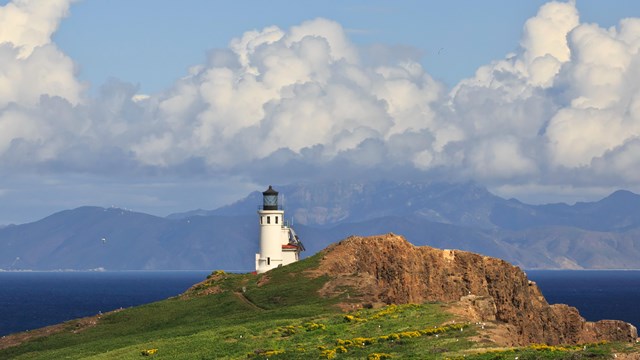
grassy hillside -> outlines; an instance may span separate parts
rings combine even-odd
[[[374,309],[364,309],[351,303],[355,290],[344,287],[344,292],[332,298],[323,298],[317,295],[327,278],[310,278],[306,271],[315,268],[322,253],[302,261],[261,275],[213,273],[208,280],[195,286],[182,296],[146,305],[102,315],[94,326],[86,326],[87,321],[72,321],[59,326],[56,333],[40,338],[32,331],[32,340],[0,351],[0,359],[139,359],[147,358],[164,359],[382,359],[514,359],[561,359],[606,358],[613,352],[634,351],[628,344],[590,344],[586,346],[564,347],[533,346],[515,349],[496,349],[483,340],[483,327],[452,316],[444,311],[446,304],[392,305]],[[339,309],[338,304],[344,309],[354,308],[346,312]]]

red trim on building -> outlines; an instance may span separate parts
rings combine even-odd
[[[299,248],[295,245],[285,244],[287,245],[282,245],[282,249],[297,249]]]

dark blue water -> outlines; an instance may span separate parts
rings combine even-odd
[[[623,270],[588,270],[574,271],[562,270],[554,271],[548,270],[526,271],[530,280],[535,281],[549,303],[563,303],[576,307],[584,318],[590,321],[609,319],[624,320],[640,328],[640,270],[627,271]]]
[[[192,285],[205,279],[210,271],[179,271],[175,272],[163,271],[148,272],[144,271],[129,271],[127,272],[0,272],[0,336],[16,332],[33,329],[120,308],[124,308],[156,301],[180,294]]]
[[[202,280],[211,272],[201,271],[168,272],[0,272],[0,336],[12,333],[58,323],[75,318],[93,315],[122,307],[128,307],[156,301],[179,294],[193,284]],[[528,270],[527,274],[530,280],[536,281],[549,303],[564,303],[577,307],[583,317],[591,321],[606,319],[620,319],[640,326],[640,271],[536,271]]]

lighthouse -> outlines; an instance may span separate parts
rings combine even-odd
[[[284,210],[278,204],[278,192],[273,189],[271,184],[268,189],[263,192],[263,203],[258,212],[260,230],[259,235],[260,252],[256,254],[256,273],[263,273],[274,268],[292,263],[298,261],[300,252],[305,250],[298,237],[285,220],[284,215]]]

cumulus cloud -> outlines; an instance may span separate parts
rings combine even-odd
[[[412,51],[393,52],[393,47],[360,48],[351,43],[343,26],[328,19],[311,20],[285,30],[274,26],[248,31],[230,42],[228,48],[213,50],[205,63],[194,66],[163,93],[140,96],[135,86],[116,80],[105,83],[97,96],[88,98],[74,74],[74,63],[51,42],[51,35],[68,11],[70,1],[52,1],[37,7],[35,1],[15,0],[0,9],[0,166],[94,173],[170,173],[239,174],[252,178],[281,176],[284,182],[324,176],[403,176],[423,179],[440,175],[450,180],[473,179],[497,187],[567,186],[579,178],[583,185],[610,184],[621,186],[639,181],[640,119],[640,19],[624,19],[615,27],[605,29],[595,24],[581,24],[575,2],[549,2],[524,24],[518,51],[478,68],[475,75],[448,89],[426,72]]]
[[[306,22],[287,31],[272,27],[247,32],[241,37],[231,41],[228,51],[212,53],[209,64],[195,68],[170,91],[156,96],[159,111],[154,130],[131,147],[138,162],[152,166],[171,166],[194,157],[201,158],[212,168],[237,170],[239,163],[249,165],[261,159],[266,161],[282,149],[288,149],[290,157],[323,165],[354,150],[367,140],[387,140],[395,134],[422,131],[431,125],[436,129],[436,115],[432,107],[444,94],[443,87],[426,74],[419,64],[408,59],[400,63],[374,67],[363,66],[360,62],[357,48],[348,41],[344,29],[337,23],[323,18]],[[381,163],[384,157],[351,159],[374,166]],[[313,147],[312,158],[306,156]],[[279,154],[277,162],[283,161]]]
[[[38,164],[57,159],[60,154],[59,150],[66,131],[77,126],[73,121],[76,117],[69,107],[80,102],[82,94],[82,85],[77,81],[73,62],[51,42],[51,36],[69,9],[70,1],[49,1],[45,2],[22,0],[11,2],[0,8],[0,99],[0,164],[7,166],[21,165],[26,162]],[[64,103],[61,107],[59,101]]]
[[[28,57],[36,47],[45,45],[51,43],[51,36],[57,28],[61,19],[67,15],[71,0],[52,0],[44,2],[29,0],[15,0],[0,8],[0,39],[0,43],[10,43],[14,47],[18,48],[21,58]]]
[[[51,36],[57,28],[62,18],[67,15],[71,0],[54,0],[45,2],[29,0],[20,0],[11,2],[0,8],[0,62],[3,66],[0,70],[0,108],[12,102],[27,106],[34,106],[42,94],[61,96],[74,103],[78,102],[81,88],[74,75],[74,66],[71,60],[51,43]]]
[[[640,88],[636,80],[639,74],[640,57],[637,44],[640,39],[640,19],[626,19],[621,22],[618,28],[603,29],[593,24],[584,24],[577,27],[568,35],[568,43],[572,53],[572,60],[564,65],[557,82],[565,97],[565,104],[550,120],[546,134],[549,145],[551,165],[569,167],[590,167],[606,158],[616,163],[616,157],[624,155],[628,143],[637,139],[640,134],[640,119],[637,109],[637,100],[640,95]],[[615,172],[628,174],[626,167],[614,167]],[[626,181],[638,181],[638,177],[629,178],[625,176]],[[599,174],[597,166],[593,166],[594,173]],[[627,160],[619,163],[631,165]]]
[[[470,163],[491,170],[491,158],[504,165],[512,161],[514,165],[493,170],[493,177],[505,176],[508,180],[520,173],[531,181],[541,183],[573,183],[568,174],[581,175],[594,184],[606,182],[623,186],[634,183],[639,177],[625,167],[634,165],[634,161],[625,151],[638,136],[640,123],[635,102],[638,97],[637,77],[639,69],[638,41],[640,34],[639,19],[623,19],[617,27],[604,29],[595,24],[580,23],[575,3],[550,2],[542,6],[537,15],[525,23],[520,52],[480,68],[474,78],[463,80],[452,92],[452,110],[466,130],[465,144],[470,153],[497,145],[494,135],[511,135],[508,159],[497,156],[484,156],[484,160]]]

